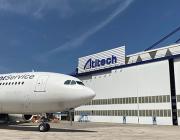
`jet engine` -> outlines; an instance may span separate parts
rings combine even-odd
[[[14,122],[29,122],[33,119],[33,115],[27,114],[8,114],[9,121]]]

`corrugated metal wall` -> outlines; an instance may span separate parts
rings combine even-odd
[[[168,60],[162,61],[140,65],[130,67],[111,71],[112,72],[101,73],[94,75],[89,79],[85,77],[80,77],[86,85],[92,88],[96,93],[95,101],[87,105],[77,108],[76,111],[88,111],[89,115],[89,120],[99,122],[116,122],[123,123],[124,119],[126,119],[126,123],[134,123],[149,124],[153,124],[153,117],[156,117],[156,123],[159,124],[172,125],[172,121],[170,96],[169,69],[169,65]],[[76,122],[80,116],[77,115],[75,118]]]

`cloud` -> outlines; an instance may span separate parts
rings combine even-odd
[[[56,11],[59,15],[62,18],[66,17],[72,14],[73,13],[69,3],[68,0],[0,0],[0,10],[2,15],[2,12],[8,12],[20,15],[27,15],[32,16],[37,18],[41,18],[45,16],[49,11]]]
[[[119,4],[119,3],[124,1],[120,0],[89,0],[88,3],[89,6],[90,4],[90,8],[92,12],[95,12],[106,9],[107,8],[110,6]]]
[[[80,0],[74,1],[72,0],[0,0],[0,14],[13,13],[13,14],[22,15],[29,17],[29,16],[37,18],[44,18],[48,13],[53,12],[56,14],[58,14],[60,18],[68,18],[78,13],[79,12],[94,12],[101,11],[113,5],[118,7],[104,20],[95,26],[83,33],[79,36],[61,45],[56,48],[49,51],[41,55],[40,58],[42,60],[48,58],[48,57],[61,52],[76,48],[81,47],[84,42],[93,35],[107,25],[115,18],[121,13],[126,10],[133,1],[134,0]]]
[[[61,18],[68,18],[79,12],[85,11],[92,12],[96,12],[104,9],[114,4],[118,4],[118,3],[126,0],[75,0],[77,1],[69,0],[0,0],[0,14],[7,13],[7,12],[15,14],[22,15],[31,16],[37,18],[42,18],[46,16],[50,11],[56,12],[59,16]]]
[[[94,27],[90,29],[86,32],[82,34],[78,37],[71,40],[54,49],[53,49],[46,53],[41,56],[41,59],[45,59],[55,54],[60,52],[65,51],[72,49],[74,49],[80,47],[81,47],[82,44],[90,37],[103,28],[107,25],[115,18],[129,7],[129,5],[134,1],[132,0],[127,0],[125,1],[121,1],[121,2],[117,8],[117,9],[114,10],[105,20],[101,22],[97,25]]]

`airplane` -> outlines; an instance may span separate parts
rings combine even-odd
[[[49,72],[24,72],[22,73],[18,73],[0,74],[0,114],[23,114],[21,118],[24,120],[31,120],[34,114],[39,114],[43,115],[42,120],[38,127],[40,132],[46,132],[50,130],[50,125],[45,121],[46,116],[45,113],[60,112],[73,108],[75,108],[92,100],[95,96],[95,92],[91,89],[85,86],[82,81],[77,78],[67,75],[57,73]]]

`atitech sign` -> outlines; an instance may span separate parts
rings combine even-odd
[[[108,68],[116,66],[123,65],[125,64],[125,46],[121,46],[123,47],[120,47],[106,51],[101,52],[96,54],[91,55],[79,58],[78,65],[78,73],[83,73],[97,70],[101,69]]]

